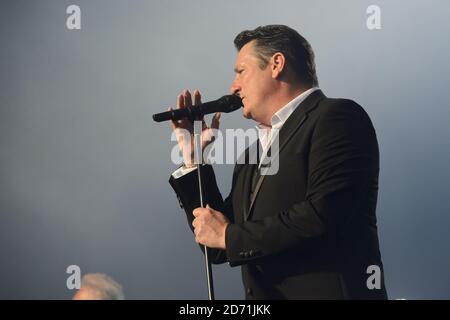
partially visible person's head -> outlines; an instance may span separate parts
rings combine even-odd
[[[82,279],[80,288],[74,296],[72,300],[124,300],[124,296],[121,285],[105,274],[94,273],[92,274],[86,274]]]
[[[253,30],[244,30],[236,36],[234,43],[239,52],[235,68],[236,76],[231,87],[232,94],[240,93],[244,103],[244,116],[258,120],[261,112],[265,112],[265,104],[270,104],[274,93],[278,92],[281,84],[305,89],[318,86],[318,81],[316,73],[313,50],[307,40],[294,30],[286,26],[280,25],[270,25],[259,27]]]

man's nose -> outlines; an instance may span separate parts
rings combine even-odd
[[[238,94],[240,91],[240,86],[237,85],[236,81],[233,81],[231,85],[230,90],[231,94]]]

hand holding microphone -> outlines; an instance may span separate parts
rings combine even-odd
[[[192,104],[192,98],[191,94],[188,90],[184,90],[177,98],[177,107],[176,111],[169,107],[169,111],[153,115],[153,119],[158,122],[171,120],[172,127],[176,135],[179,147],[182,153],[185,166],[194,166],[194,135],[193,120],[202,119],[204,114],[215,113],[212,119],[210,127],[207,126],[206,122],[202,120],[202,128],[201,141],[202,151],[207,146],[214,141],[214,130],[219,129],[221,112],[232,112],[242,107],[242,102],[239,96],[233,95],[225,96],[215,101],[207,102],[202,104],[200,91],[194,90],[194,107]]]
[[[235,95],[226,95],[216,100],[204,103],[196,104],[192,107],[192,100],[190,105],[185,106],[185,108],[180,108],[176,110],[171,110],[153,115],[153,121],[160,122],[170,120],[175,120],[188,119],[192,121],[197,120],[201,120],[204,115],[212,113],[220,112],[224,112],[228,113],[236,110],[243,106],[242,100],[239,96]],[[182,95],[188,94],[190,95],[189,91],[185,90]]]

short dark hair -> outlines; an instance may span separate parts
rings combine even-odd
[[[318,86],[318,81],[316,73],[314,58],[314,53],[308,41],[304,38],[296,31],[284,25],[268,25],[258,27],[253,30],[246,30],[239,33],[233,41],[238,51],[246,44],[256,39],[255,46],[255,52],[257,56],[261,61],[260,68],[264,69],[268,64],[270,57],[277,52],[281,52],[285,57],[288,63],[292,68],[298,80],[305,84],[313,86]]]

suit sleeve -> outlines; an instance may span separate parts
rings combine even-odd
[[[200,207],[198,180],[198,176],[197,169],[178,178],[171,176],[169,182],[176,193],[182,208],[184,208],[189,226],[193,232],[192,222],[194,218],[192,213],[194,209]],[[204,165],[201,167],[202,181],[203,201],[205,205],[209,204],[210,207],[223,213],[229,219],[231,223],[234,221],[231,205],[231,200],[227,199],[224,201],[218,188],[214,172],[211,165]],[[208,249],[209,256],[212,263],[217,264],[223,263],[227,261],[226,253],[225,250],[209,248]],[[204,251],[204,246],[200,245],[201,250]]]
[[[375,132],[368,116],[360,106],[349,100],[341,100],[328,106],[318,119],[310,142],[308,184],[305,200],[295,204],[285,211],[275,213],[267,218],[229,225],[226,232],[226,251],[231,266],[239,265],[266,258],[293,249],[301,252],[321,243],[325,240],[332,241],[347,231],[354,216],[361,213],[362,206],[367,206],[370,188],[377,184],[379,165],[378,147]],[[243,256],[242,251],[253,253]]]

